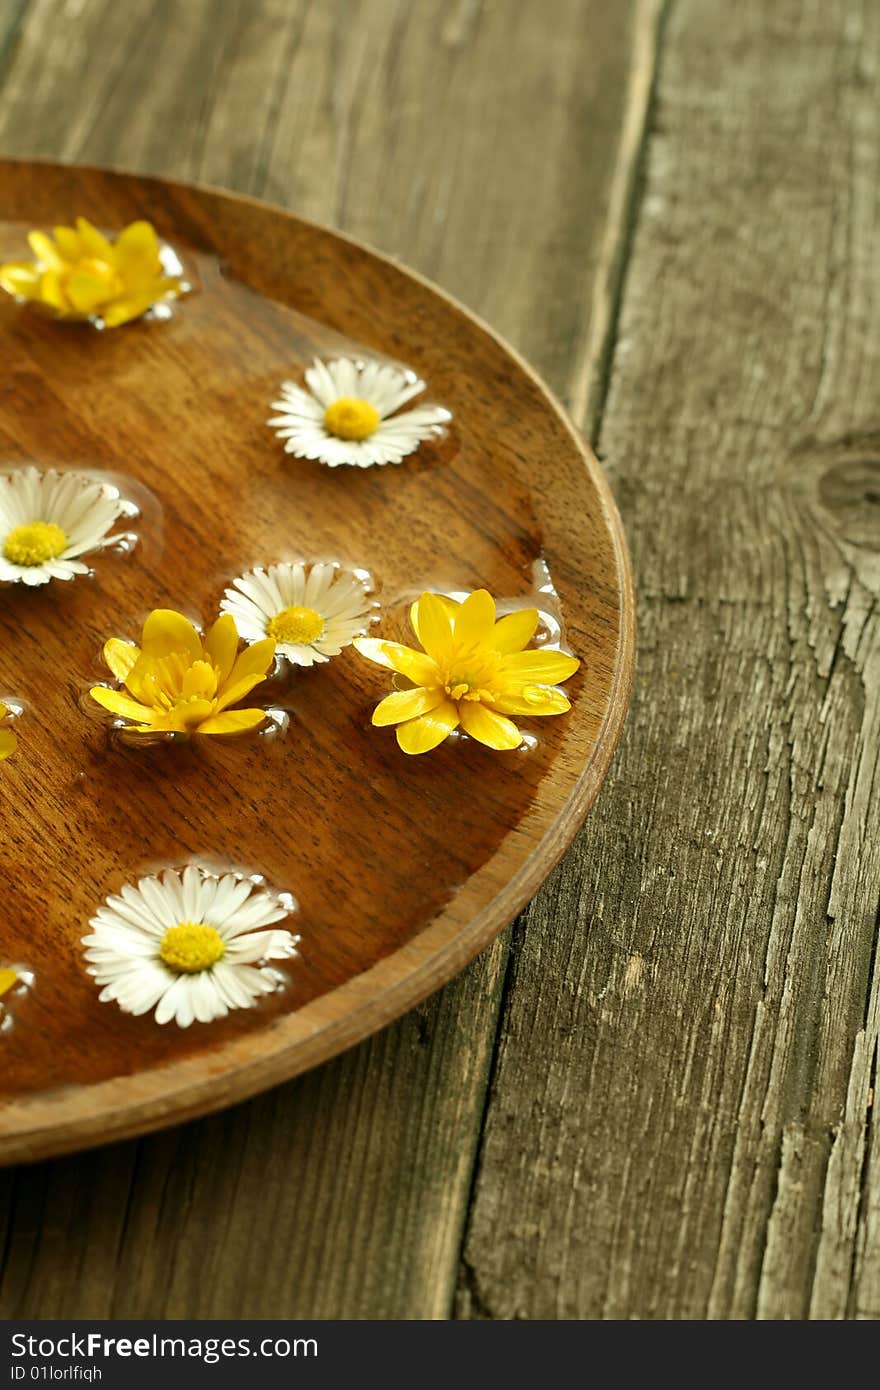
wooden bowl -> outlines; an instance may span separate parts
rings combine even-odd
[[[508,346],[444,293],[362,245],[261,203],[221,192],[86,168],[0,162],[0,260],[25,256],[25,231],[85,217],[110,230],[145,216],[178,251],[199,285],[166,322],[141,321],[110,332],[50,321],[2,296],[1,463],[111,471],[142,507],[132,555],[99,554],[93,575],[27,592],[18,584],[0,590],[0,693],[23,700],[17,755],[0,766],[5,818],[0,963],[25,963],[35,974],[33,989],[12,1001],[11,1026],[1,1034],[0,1160],[26,1160],[132,1135],[228,1105],[321,1062],[395,1018],[459,971],[527,902],[571,840],[607,770],[626,710],[635,648],[632,587],[621,524],[600,469],[544,386]],[[227,582],[255,564],[295,558],[333,558],[371,570],[381,586],[382,634],[404,636],[407,603],[421,589],[489,591],[528,604],[544,564],[559,596],[566,643],[584,663],[567,687],[573,707],[567,716],[524,722],[535,739],[528,749],[499,755],[463,738],[416,759],[399,752],[392,730],[371,728],[370,710],[390,687],[384,673],[348,650],[327,665],[295,673],[278,697],[292,712],[286,738],[219,740],[139,752],[116,745],[83,700],[106,636],[137,637],[148,610],[167,605],[210,621]],[[101,1004],[79,942],[100,900],[152,869],[194,861],[255,872],[297,897],[301,957],[287,969],[287,987],[224,1020],[183,1030]],[[382,354],[415,368],[454,417],[449,433],[397,467],[332,469],[286,456],[265,423],[281,379],[299,376],[311,356],[340,350]]]

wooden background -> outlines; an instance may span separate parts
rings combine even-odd
[[[824,1318],[880,1316],[880,1147],[873,1105],[880,1019],[878,773],[880,742],[880,6],[855,0],[211,0],[7,0],[0,11],[0,153],[100,162],[220,184],[269,198],[395,252],[470,304],[520,347],[558,390],[606,463],[627,523],[640,597],[640,665],[633,708],[613,774],[573,850],[515,926],[455,983],[380,1036],[317,1072],[214,1119],[106,1150],[0,1175],[0,1309],[6,1317],[106,1317]]]

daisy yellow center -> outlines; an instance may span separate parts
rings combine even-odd
[[[279,643],[307,645],[317,640],[324,631],[324,620],[315,609],[295,605],[283,609],[270,620],[267,626],[267,635]]]
[[[68,539],[63,529],[55,523],[38,521],[17,526],[9,532],[3,547],[3,554],[11,563],[26,567],[42,565],[61,556],[68,544]]]
[[[5,967],[0,967],[0,996],[8,992],[16,983],[18,979],[17,972],[11,968]]]
[[[179,973],[192,974],[208,970],[222,958],[225,950],[224,941],[214,927],[204,924],[189,922],[183,922],[167,929],[162,938],[159,955],[165,964]]]
[[[338,438],[351,441],[363,441],[373,434],[379,425],[381,418],[378,410],[366,399],[342,397],[328,405],[324,414],[324,424],[329,433]]]

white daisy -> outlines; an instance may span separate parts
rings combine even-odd
[[[369,578],[361,572],[346,571],[334,563],[321,562],[310,565],[299,563],[283,563],[253,570],[235,579],[225,591],[220,610],[233,616],[240,636],[249,643],[269,637],[276,640],[276,656],[303,667],[323,662],[336,655],[356,637],[366,632],[377,606],[368,599],[371,588]]]
[[[451,420],[451,413],[441,406],[423,405],[400,414],[394,413],[425,389],[425,384],[414,372],[376,361],[341,358],[326,363],[318,359],[304,372],[307,390],[289,381],[282,383],[280,399],[272,407],[282,413],[268,420],[278,438],[285,440],[285,451],[301,458],[316,459],[329,466],[350,465],[362,467],[399,463],[416,450],[423,441],[440,433],[441,427]]]
[[[45,471],[30,466],[0,475],[0,582],[19,582],[29,586],[43,585],[53,579],[67,580],[90,571],[78,557],[123,540],[123,535],[109,535],[111,527],[122,517],[135,515],[138,509],[121,497],[117,488],[71,472]]]
[[[115,1000],[124,1012],[141,1015],[155,1008],[155,1021],[162,1025],[174,1019],[180,1027],[224,1017],[232,1009],[250,1007],[262,995],[274,991],[280,979],[264,962],[294,956],[299,938],[284,929],[258,930],[287,916],[295,905],[289,895],[276,895],[257,887],[255,880],[231,873],[219,877],[191,864],[181,873],[167,869],[160,878],[147,877],[109,897],[91,920],[92,933],[83,938],[88,971],[102,988],[101,1002]]]

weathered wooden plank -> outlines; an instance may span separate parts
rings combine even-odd
[[[461,1279],[460,1313],[501,1317],[876,1317],[880,1308],[876,1078],[880,992],[877,957],[878,757],[880,750],[880,434],[878,430],[880,163],[877,111],[880,11],[856,2],[681,0],[671,9],[647,154],[644,195],[628,273],[599,445],[617,485],[632,542],[641,601],[640,676],[617,770],[579,844],[518,929]]]
[[[302,0],[191,0],[186,3],[32,0],[1,86],[0,147],[5,152],[109,163],[223,184],[268,197],[372,240],[440,280],[507,332],[561,388],[589,398],[592,367],[601,355],[617,271],[619,242],[653,60],[654,0],[607,6],[599,0],[551,0],[550,5],[378,1],[306,3]],[[496,1019],[505,949],[500,942],[454,985],[395,1027],[326,1069],[226,1115],[133,1145],[0,1177],[0,1244],[7,1248],[0,1303],[7,1316],[445,1316],[449,1311]]]

